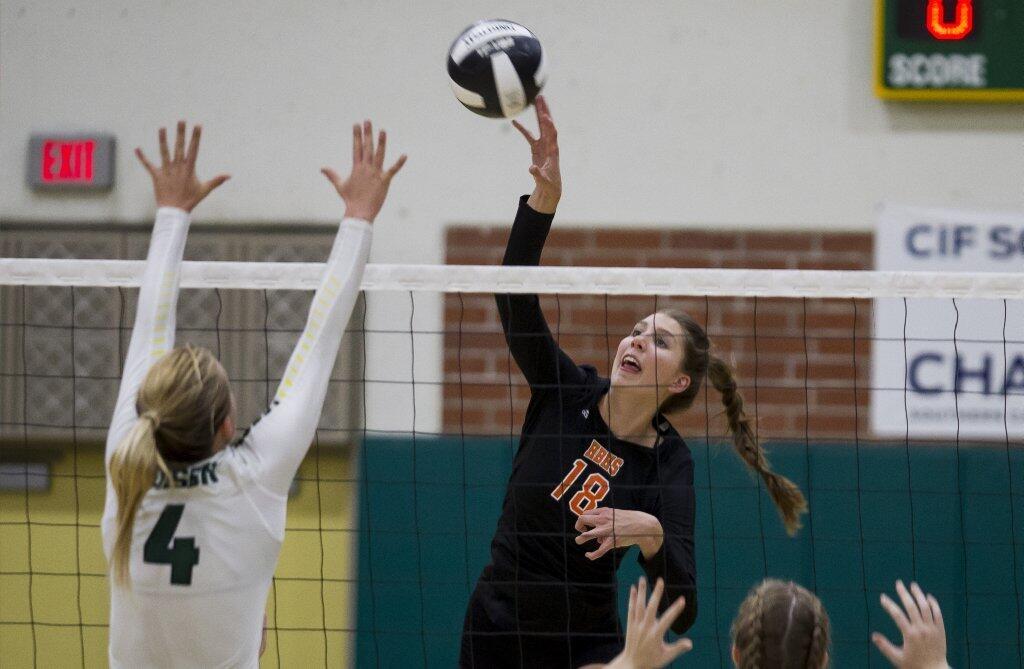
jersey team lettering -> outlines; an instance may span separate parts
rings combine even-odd
[[[182,488],[188,488],[215,483],[219,481],[216,470],[218,461],[212,461],[182,469],[172,471],[175,481],[175,487]],[[169,483],[162,471],[158,470],[154,485],[155,489],[165,489],[169,487]]]
[[[595,438],[583,456],[597,464],[611,476],[615,477],[623,463],[623,459],[614,455],[615,454],[604,448]]]

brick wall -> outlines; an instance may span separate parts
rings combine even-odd
[[[706,327],[716,353],[732,363],[750,415],[756,417],[760,437],[770,439],[863,439],[869,436],[867,427],[871,308],[871,300],[859,300],[635,297],[566,295],[540,298],[551,329],[574,361],[594,364],[606,376],[616,346],[636,321],[666,305],[680,306]],[[869,269],[872,264],[872,234],[864,233],[708,231],[556,228],[551,233],[544,252],[544,265],[788,269]],[[465,294],[446,296],[444,425],[446,433],[506,434],[519,432],[529,392],[505,345],[492,295]],[[500,264],[509,228],[453,227],[447,232],[447,262],[451,264]],[[670,418],[684,436],[727,435],[718,394],[709,388],[707,406],[701,398],[688,412]]]

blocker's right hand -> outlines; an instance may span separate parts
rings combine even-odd
[[[332,168],[324,167],[320,170],[332,184],[346,204],[346,217],[363,219],[371,223],[382,208],[392,179],[406,162],[407,158],[404,154],[387,170],[383,169],[386,146],[386,133],[382,129],[379,133],[376,148],[374,146],[372,122],[365,120],[361,127],[358,123],[353,126],[353,160],[352,171],[347,179],[342,179]]]
[[[550,113],[550,109],[544,96],[538,95],[534,102],[539,130],[538,138],[517,121],[513,120],[512,124],[525,138],[531,149],[532,163],[529,170],[535,181],[535,189],[528,202],[533,209],[542,213],[554,213],[561,196],[562,186],[559,162],[559,151],[556,128]]]
[[[941,610],[937,601],[932,595],[926,595],[916,583],[911,583],[910,592],[901,581],[897,581],[895,586],[904,608],[902,608],[884,593],[880,596],[881,605],[892,618],[903,636],[903,646],[896,646],[880,633],[874,632],[871,639],[893,666],[902,669],[949,669],[946,654],[946,638]]]
[[[186,121],[178,121],[174,154],[172,158],[168,149],[166,128],[160,128],[159,133],[160,150],[162,160],[160,168],[154,167],[147,159],[140,148],[136,148],[135,152],[138,159],[149,173],[153,182],[157,207],[177,207],[189,212],[212,191],[229,179],[229,175],[221,174],[206,182],[200,182],[195,173],[195,167],[202,129],[200,125],[195,125],[187,151],[185,149],[185,139]]]

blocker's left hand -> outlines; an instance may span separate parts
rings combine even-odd
[[[197,178],[195,171],[202,130],[201,125],[195,125],[186,151],[185,145],[186,121],[178,121],[174,151],[172,156],[168,146],[166,128],[160,128],[158,133],[161,158],[161,163],[158,168],[150,162],[140,148],[135,149],[136,156],[152,178],[157,207],[175,207],[190,212],[211,192],[229,179],[229,175],[222,174],[204,182]]]
[[[681,596],[667,608],[663,616],[658,617],[658,607],[664,591],[664,582],[659,577],[649,600],[646,595],[647,581],[642,576],[637,585],[631,586],[630,591],[625,644],[621,653],[609,664],[605,665],[606,669],[656,669],[666,666],[679,656],[693,648],[691,639],[681,638],[671,643],[665,642],[665,636],[673,623],[682,612],[685,606],[685,601]]]
[[[660,522],[655,516],[641,511],[616,509],[604,507],[583,512],[575,525],[575,529],[581,533],[575,540],[578,546],[593,540],[597,540],[597,547],[584,555],[591,560],[596,560],[615,548],[638,545],[646,558],[653,556],[660,549],[663,542],[663,529]]]

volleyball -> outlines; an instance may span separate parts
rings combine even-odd
[[[448,52],[447,69],[451,86],[457,99],[467,108],[480,115],[495,118],[516,116],[531,104],[544,85],[547,77],[545,58],[540,41],[529,29],[512,21],[494,19],[479,21],[466,28],[453,42]]]

